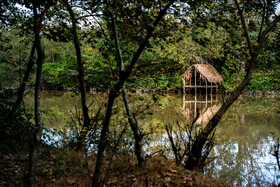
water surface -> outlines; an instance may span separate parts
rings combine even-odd
[[[216,136],[215,145],[211,153],[211,157],[217,158],[205,168],[205,173],[214,178],[221,179],[236,186],[267,186],[273,183],[278,184],[280,175],[277,166],[276,159],[269,153],[273,144],[273,135],[280,138],[280,103],[279,98],[263,98],[241,97],[233,104],[223,117],[216,130]],[[130,99],[134,111],[144,111],[137,116],[143,130],[154,132],[147,143],[147,152],[151,151],[153,147],[165,146],[169,144],[165,130],[162,126],[165,124],[173,124],[178,122],[188,124],[198,115],[197,125],[207,123],[215,113],[221,107],[222,101],[222,97],[214,95],[213,96],[175,95],[167,95],[155,96],[145,94],[139,95],[130,95]],[[42,105],[44,125],[48,128],[55,128],[59,129],[64,128],[71,123],[73,116],[81,116],[79,95],[69,92],[42,92]],[[106,94],[97,93],[95,94],[88,94],[88,101],[91,105],[90,110],[91,115],[94,115],[101,105],[105,103],[107,98]],[[118,111],[113,118],[120,118],[124,113],[120,99],[116,103],[119,107],[114,109]],[[31,108],[32,98],[30,94],[26,99],[26,102]],[[153,105],[154,99],[158,101]]]

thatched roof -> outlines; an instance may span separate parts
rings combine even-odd
[[[208,64],[195,64],[191,66],[187,69],[187,71],[180,77],[183,79],[189,80],[191,78],[194,71],[193,70],[195,69],[201,74],[204,79],[207,79],[208,82],[213,83],[219,83],[223,82],[223,78],[222,77],[219,73],[212,65]]]

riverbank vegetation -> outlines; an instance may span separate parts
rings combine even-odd
[[[278,1],[177,1],[173,0],[169,1],[88,1],[48,0],[40,1],[30,0],[22,1],[6,0],[1,3],[0,62],[1,106],[1,147],[4,159],[0,166],[11,169],[11,175],[19,171],[21,180],[26,186],[45,185],[49,183],[93,186],[114,185],[171,185],[186,184],[203,185],[205,181],[210,185],[216,186],[220,183],[206,179],[197,172],[190,172],[189,170],[201,171],[211,160],[208,156],[213,147],[216,127],[227,110],[244,91],[279,91],[280,65],[279,67],[280,15],[277,11]],[[164,155],[162,147],[155,150],[153,146],[149,146],[148,135],[155,133],[154,125],[147,129],[142,126],[141,120],[153,115],[151,108],[163,99],[155,93],[150,97],[138,97],[140,104],[134,105],[131,101],[130,92],[139,89],[165,90],[180,89],[182,84],[180,76],[188,67],[196,63],[210,63],[221,73],[225,81],[221,87],[230,92],[219,109],[206,124],[195,125],[199,117],[199,112],[187,123],[150,121],[159,126],[163,126],[170,143],[170,154]],[[72,122],[69,127],[58,132],[44,128],[41,94],[41,89],[69,89],[80,97],[80,107],[71,116]],[[24,97],[26,89],[34,89],[34,105],[31,112],[26,109]],[[86,96],[88,90],[104,91],[108,92],[102,100],[90,102]],[[4,164],[18,165],[16,161],[25,166],[9,167]],[[59,181],[58,176],[74,178]],[[81,174],[85,174],[84,180],[80,179]],[[16,158],[22,153],[21,160]],[[171,157],[175,157],[175,165]]]

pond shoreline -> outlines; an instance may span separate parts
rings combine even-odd
[[[160,95],[171,94],[183,94],[183,89],[179,88],[167,89],[148,89],[142,88],[138,89],[132,88],[128,88],[129,92],[134,93],[142,94],[147,93],[162,94]],[[280,91],[245,91],[240,95],[244,96],[261,97],[280,97]],[[41,91],[58,91],[58,92],[62,91],[62,92],[66,91],[70,91],[76,93],[80,92],[79,91],[77,88],[71,89],[73,88],[67,88],[65,89],[41,89]],[[105,93],[110,91],[108,90],[99,90],[92,88],[88,89],[87,88],[87,92],[92,93]],[[3,90],[8,90],[12,91],[17,92],[17,88],[6,88],[2,89],[0,89],[0,92],[3,92]],[[224,93],[221,92],[223,91],[218,91],[218,94],[230,95],[231,91],[224,91]],[[34,89],[27,89],[24,91],[29,91]]]
[[[167,94],[183,94],[183,90],[181,89],[172,89],[166,90],[158,89],[154,90],[148,89],[133,89],[135,90],[131,91],[132,93],[134,92],[142,94],[145,93],[150,93]],[[245,96],[262,97],[280,97],[280,91],[245,91],[240,95]],[[225,91],[224,93],[226,95],[228,95],[232,92],[230,91]],[[223,94],[221,91],[217,93],[219,94]]]

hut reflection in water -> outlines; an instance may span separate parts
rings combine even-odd
[[[222,104],[222,102],[218,99],[220,98],[218,94],[212,95],[213,94],[207,95],[198,95],[184,94],[183,97],[183,105],[180,109],[180,111],[186,119],[188,123],[191,123],[196,117],[199,113],[199,116],[195,124],[207,124],[210,120],[217,112],[220,108]]]

